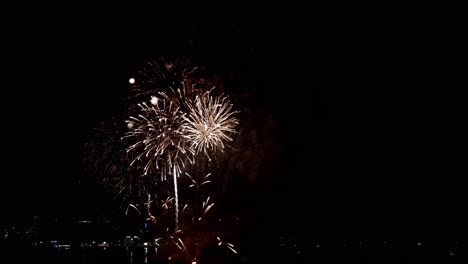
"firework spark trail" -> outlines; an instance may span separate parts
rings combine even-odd
[[[148,194],[148,198],[146,203],[145,204],[147,208],[147,213],[148,217],[145,219],[148,221],[152,221],[150,222],[156,223],[157,219],[156,218],[151,212],[151,204],[154,202],[151,200],[151,196],[152,195]]]
[[[214,203],[209,204],[210,197],[208,197],[207,200],[202,203],[203,215],[207,215],[206,214],[214,205]]]
[[[175,167],[173,167],[174,186],[175,198],[175,230],[178,230],[178,220],[179,216],[178,201],[178,192],[177,181],[178,173]]]
[[[128,210],[130,207],[135,209],[141,217],[141,212],[139,210],[135,205],[131,204],[128,205],[125,215],[126,214],[127,215],[128,214]]]
[[[199,182],[193,179],[193,178],[189,173],[185,172],[185,175],[189,177],[192,182],[193,183],[189,185],[189,188],[196,187],[197,189],[202,186],[211,182],[211,180],[205,180],[212,174],[211,172],[206,175],[201,179],[203,180]]]
[[[166,200],[161,200],[162,206],[164,208],[167,210],[168,210],[172,202],[172,200],[173,200],[175,199],[171,197],[167,197]]]
[[[219,242],[218,241],[218,246],[223,246],[223,245],[228,249],[232,251],[233,253],[237,254],[237,252],[234,248],[234,245],[233,244],[222,241],[218,236],[217,239]]]
[[[183,126],[185,132],[191,148],[195,153],[204,153],[210,158],[209,151],[223,150],[225,146],[223,141],[232,141],[230,135],[236,133],[235,127],[238,125],[238,119],[234,116],[237,112],[232,110],[232,105],[227,97],[223,96],[211,96],[211,90],[199,96],[197,95],[193,101],[188,104],[189,111],[188,114],[183,116],[185,122]]]

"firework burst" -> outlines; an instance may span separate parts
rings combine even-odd
[[[205,153],[209,158],[209,154],[218,150],[223,150],[225,146],[224,141],[232,141],[231,135],[236,133],[235,127],[238,125],[238,119],[234,116],[237,112],[233,111],[229,98],[222,95],[220,96],[213,96],[209,90],[201,95],[197,95],[194,100],[188,104],[189,110],[188,114],[183,117],[185,121],[183,127],[191,149],[196,153]]]
[[[196,94],[201,94],[204,90],[205,79],[194,77],[194,73],[198,68],[190,66],[189,60],[177,58],[171,59],[162,58],[157,60],[149,61],[138,71],[134,75],[131,79],[130,86],[130,95],[127,100],[129,112],[133,112],[138,111],[134,102],[140,102],[145,100],[149,97],[162,92],[172,99],[182,108],[186,108],[186,99]]]
[[[171,174],[173,168],[180,173],[185,161],[191,157],[192,151],[188,146],[184,129],[182,125],[184,121],[184,115],[178,106],[176,105],[168,98],[159,99],[158,97],[152,97],[151,104],[143,103],[139,104],[141,111],[137,117],[131,116],[126,122],[129,129],[125,137],[137,142],[132,144],[127,148],[127,152],[135,153],[135,158],[131,161],[130,166],[138,162],[143,162],[143,170],[145,175],[155,172],[160,174],[162,180],[165,180],[167,174]]]
[[[161,235],[171,235],[172,246],[188,255],[185,233],[193,229],[201,230],[211,224],[209,217],[218,211],[214,201],[217,197],[205,193],[219,189],[216,180],[221,173],[224,157],[230,153],[225,149],[235,134],[239,121],[228,96],[214,94],[213,89],[209,89],[205,79],[195,76],[195,67],[190,68],[188,61],[178,59],[170,61],[162,59],[156,61],[148,62],[146,67],[132,76],[130,83],[131,93],[126,102],[125,122],[113,122],[97,129],[98,136],[86,146],[88,164],[91,164],[89,172],[96,175],[104,185],[125,199],[127,207],[126,214],[137,214]],[[220,246],[226,247],[235,253],[232,244],[222,242]],[[175,221],[174,233],[170,232],[168,226],[172,224],[172,216]],[[210,242],[214,241],[215,237],[211,237]],[[178,179],[179,175],[187,175]],[[181,205],[179,214],[179,198]],[[179,215],[181,219],[179,230]]]
[[[154,185],[153,178],[142,176],[140,172],[142,170],[136,166],[130,167],[129,155],[126,149],[125,144],[122,140],[122,136],[126,133],[122,123],[115,120],[106,122],[101,122],[92,130],[92,134],[89,140],[84,144],[84,167],[86,172],[91,175],[106,189],[115,195],[115,198],[122,200],[122,205],[132,201],[141,201],[145,199],[147,193],[152,191],[149,189]]]
[[[132,82],[132,91],[134,95],[145,95],[146,92],[153,92],[161,89],[168,90],[166,89],[173,90],[179,88],[181,85],[196,68],[190,68],[188,60],[178,58],[174,59],[160,58],[160,59],[149,61],[141,68],[136,72]]]
[[[188,146],[183,125],[185,115],[177,104],[172,102],[170,98],[164,93],[159,93],[162,98],[154,96],[152,98],[150,104],[144,103],[139,104],[141,111],[137,117],[131,116],[127,122],[127,127],[131,130],[127,133],[126,138],[137,140],[127,150],[127,152],[132,152],[136,155],[130,164],[131,166],[137,162],[143,162],[144,171],[144,175],[148,175],[151,173],[160,174],[162,180],[166,180],[168,174],[172,174],[173,178],[175,201],[175,220],[176,230],[178,227],[178,194],[177,179],[186,161],[194,162],[190,159],[194,153]]]

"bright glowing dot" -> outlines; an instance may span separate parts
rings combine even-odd
[[[423,244],[420,242],[418,242],[417,245],[420,246]]]
[[[154,96],[152,96],[151,99],[151,104],[156,105],[157,105],[158,101],[158,98]]]
[[[130,129],[132,129],[134,125],[132,122],[128,122],[130,123],[127,123],[127,127]]]
[[[130,84],[134,84],[135,83],[135,79],[134,78],[130,78],[129,81]]]

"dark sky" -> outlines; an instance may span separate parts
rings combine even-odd
[[[461,160],[449,147],[456,144],[457,126],[452,113],[457,111],[456,99],[438,90],[441,80],[431,75],[429,51],[424,45],[425,32],[420,28],[394,25],[382,21],[375,25],[367,20],[352,22],[325,17],[310,24],[261,21],[254,23],[242,19],[204,20],[181,25],[146,22],[144,27],[111,27],[112,23],[101,23],[90,26],[71,25],[63,31],[55,24],[28,26],[26,31],[14,31],[6,52],[9,56],[4,86],[4,162],[2,200],[7,215],[27,215],[31,212],[69,215],[93,212],[101,205],[83,194],[98,195],[89,184],[77,184],[82,180],[81,149],[85,136],[96,122],[107,118],[120,109],[120,100],[126,91],[129,70],[148,57],[173,55],[186,56],[216,71],[235,76],[233,81],[244,84],[279,124],[280,138],[277,142],[282,152],[280,169],[261,186],[254,186],[248,191],[259,194],[251,199],[260,224],[282,230],[297,230],[301,227],[319,232],[389,234],[394,232],[456,234],[466,232],[462,210],[466,196],[458,170]]]
[[[5,92],[13,105],[6,106],[8,127],[6,137],[16,144],[9,144],[6,164],[9,171],[16,174],[4,180],[9,191],[3,193],[5,204],[12,217],[33,214],[48,214],[69,215],[92,214],[101,209],[99,187],[93,187],[82,173],[82,147],[90,130],[99,121],[105,121],[122,109],[121,100],[127,94],[129,73],[138,65],[150,59],[164,56],[189,58],[194,64],[205,66],[211,71],[232,79],[241,90],[233,91],[238,94],[245,92],[251,94],[259,108],[266,108],[282,123],[281,134],[286,138],[286,118],[282,87],[277,82],[284,79],[277,74],[283,72],[280,68],[282,58],[275,48],[269,48],[270,43],[274,43],[278,37],[273,28],[263,23],[256,25],[241,21],[226,21],[217,25],[208,19],[189,25],[168,25],[164,27],[130,27],[121,30],[106,27],[106,23],[94,24],[89,26],[71,25],[63,29],[54,24],[29,25],[23,33],[14,32],[17,36],[11,37],[11,55],[8,61],[7,87],[12,87]],[[319,92],[314,92],[314,100],[318,102]]]

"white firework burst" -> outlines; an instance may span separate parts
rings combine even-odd
[[[144,103],[138,104],[140,108],[140,114],[137,116],[132,116],[126,121],[127,125],[130,129],[125,136],[136,141],[127,148],[127,152],[133,152],[136,154],[134,159],[132,160],[131,165],[138,161],[142,161],[145,175],[154,172],[159,173],[165,179],[167,173],[172,173],[173,167],[179,174],[185,161],[190,159],[193,152],[188,146],[183,126],[184,118],[184,114],[177,105],[173,103],[164,93],[159,93],[163,98],[152,97],[151,104]]]
[[[224,149],[226,141],[232,141],[231,135],[236,133],[235,127],[238,125],[238,119],[234,116],[237,112],[233,110],[229,98],[223,95],[219,96],[211,95],[211,90],[197,96],[188,104],[189,112],[183,117],[184,121],[183,128],[191,149],[196,153],[204,153],[209,157],[210,152]]]

